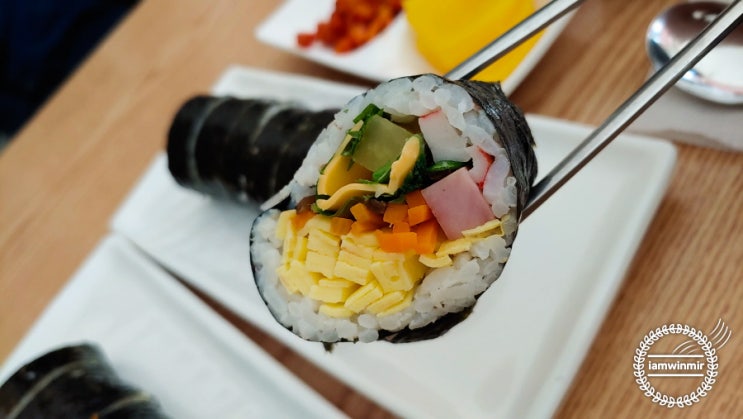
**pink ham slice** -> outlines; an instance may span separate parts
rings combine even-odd
[[[422,195],[448,239],[452,240],[462,237],[462,231],[479,226],[495,218],[489,205],[483,197],[481,192],[466,168],[461,168],[435,183],[422,190]]]

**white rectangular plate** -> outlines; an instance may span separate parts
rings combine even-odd
[[[287,0],[270,16],[256,28],[255,35],[262,42],[327,66],[375,81],[383,81],[402,76],[426,73],[438,73],[420,54],[415,44],[414,34],[402,12],[385,30],[365,45],[349,53],[339,54],[328,48],[318,45],[307,48],[298,47],[296,38],[298,33],[313,31],[318,23],[329,18],[334,8],[335,0]],[[546,29],[538,41],[520,64],[507,79],[502,81],[502,87],[507,94],[511,93],[537,64],[567,24],[572,14],[559,20]],[[535,5],[540,6],[546,4],[547,0],[536,0]]]
[[[55,348],[85,341],[99,344],[122,380],[155,395],[165,412],[175,418],[192,418],[339,417],[343,415],[215,313],[196,297],[137,250],[124,238],[109,235],[95,250],[0,369],[0,384],[24,364]]]
[[[548,417],[554,412],[582,361],[620,285],[622,279],[664,193],[675,162],[675,149],[667,142],[627,135],[619,137],[522,225],[510,259],[500,279],[484,294],[468,319],[437,340],[395,345],[383,342],[338,345],[331,354],[325,352],[320,344],[302,341],[274,321],[256,291],[249,262],[249,230],[257,209],[217,202],[178,186],[168,173],[165,155],[158,156],[112,221],[114,230],[129,238],[165,266],[343,380],[403,417]],[[361,89],[300,77],[236,68],[229,69],[215,86],[215,93],[242,96],[271,96],[302,101],[314,106],[340,105]],[[591,131],[587,127],[530,115],[529,122],[537,142],[537,156],[543,172],[554,165]]]

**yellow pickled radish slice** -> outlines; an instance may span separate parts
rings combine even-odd
[[[536,10],[535,2],[526,0],[470,0],[465,2],[449,0],[432,1],[420,0],[403,0],[403,6],[407,19],[415,33],[417,47],[426,60],[442,74],[450,70]],[[478,80],[489,81],[502,81],[510,75],[532,48],[538,39],[539,35],[533,37],[474,77]]]

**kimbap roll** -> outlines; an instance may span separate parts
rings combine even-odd
[[[254,201],[261,202],[273,195],[289,182],[318,134],[332,121],[336,110],[310,110],[296,103],[287,103],[264,99],[241,99],[230,97],[208,96],[199,95],[190,99],[178,110],[169,130],[167,143],[168,165],[171,174],[180,185],[213,197],[241,202]]]
[[[331,343],[341,341],[376,341],[405,342],[436,338],[469,315],[478,297],[498,278],[509,256],[524,205],[537,172],[533,138],[522,112],[506,98],[498,84],[473,81],[453,81],[429,74],[391,80],[351,100],[318,137],[291,181],[271,203],[283,200],[282,208],[269,208],[254,220],[251,235],[251,263],[258,290],[275,319],[302,339]]]
[[[159,404],[153,396],[122,381],[110,365],[102,352],[96,345],[86,343],[59,348],[47,353],[23,366],[8,379],[0,388],[0,417],[11,419],[40,418],[97,418],[102,419],[124,418],[159,419],[168,417],[161,409]]]

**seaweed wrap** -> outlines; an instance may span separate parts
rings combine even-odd
[[[168,132],[167,149],[169,170],[179,184],[213,197],[245,202],[249,199],[262,201],[273,195],[290,181],[316,137],[332,120],[336,110],[313,111],[294,103],[282,103],[272,100],[209,96],[197,96],[188,100],[178,111]]]
[[[0,417],[9,419],[40,418],[90,418],[95,417],[99,419],[130,418],[166,418],[158,403],[152,396],[121,381],[98,348],[90,343],[60,348],[48,353],[23,366],[0,387]]]
[[[437,338],[470,314],[479,296],[501,275],[517,232],[519,217],[537,173],[533,138],[522,112],[506,98],[498,84],[473,81],[453,81],[427,74],[391,80],[351,100],[321,134],[287,187],[263,207],[265,211],[255,219],[251,233],[251,264],[259,293],[277,321],[303,339],[331,343],[341,341],[373,341],[406,342]],[[281,208],[264,208],[280,201]]]

